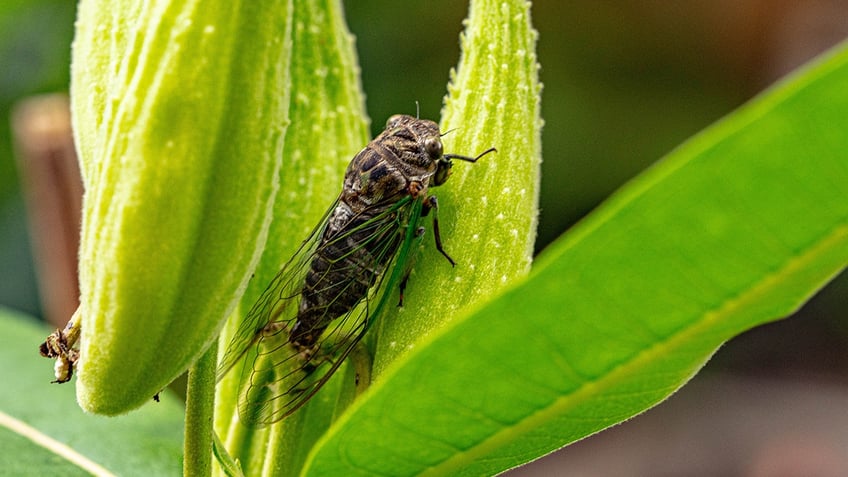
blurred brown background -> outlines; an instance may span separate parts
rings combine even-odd
[[[848,0],[694,0],[682,3],[651,0],[546,0],[533,3],[533,20],[540,33],[538,49],[543,90],[543,164],[538,251],[558,236],[622,184],[691,135],[735,108],[811,57],[848,37]],[[510,475],[811,476],[848,475],[848,325],[848,279],[844,273],[791,318],[750,331],[724,346],[690,385],[653,410]],[[29,166],[16,167],[11,138],[11,110],[23,97],[66,90],[75,3],[65,0],[10,0],[0,6],[0,303],[42,317],[49,313],[50,296],[39,297],[36,274],[45,282],[53,266],[34,267],[31,251],[46,237],[30,240],[24,202]],[[458,1],[404,2],[376,0],[347,4],[349,26],[356,35],[369,114],[377,131],[392,113],[413,111],[418,100],[422,117],[438,118],[449,70],[458,61],[458,37],[467,6]],[[18,143],[19,156],[28,156]]]

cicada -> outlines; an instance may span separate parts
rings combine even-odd
[[[432,213],[435,246],[453,266],[453,261],[443,248],[439,233],[436,196],[429,194],[429,187],[442,185],[448,179],[454,159],[472,163],[496,149],[491,148],[474,157],[444,153],[438,125],[432,121],[405,115],[395,115],[388,120],[384,131],[355,156],[347,168],[341,193],[294,255],[280,270],[250,310],[229,343],[218,369],[218,380],[243,359],[239,412],[241,420],[260,427],[289,416],[318,392],[354,349],[385,307],[392,288],[400,288],[400,304],[411,266],[410,253],[423,234],[422,218]]]

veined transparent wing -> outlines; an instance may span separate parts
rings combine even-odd
[[[406,260],[417,235],[416,231],[422,208],[422,200],[405,197],[363,223],[327,237],[327,224],[337,200],[298,251],[274,278],[245,318],[229,345],[219,367],[219,379],[245,357],[249,363],[242,367],[239,413],[242,420],[261,427],[290,415],[317,393],[345,360],[383,309],[392,289],[399,284],[406,270]],[[327,310],[318,321],[328,325],[319,329],[314,344],[306,348],[293,343],[291,337],[297,323],[304,285],[316,256],[332,249],[335,260],[329,270],[313,269],[311,273],[327,274],[317,279],[322,288],[311,292],[321,294]],[[349,288],[361,284],[364,271],[381,269],[362,297],[337,316],[330,311],[337,300],[342,300]],[[366,246],[368,260],[364,262],[356,251]],[[357,223],[354,216],[349,223]],[[255,351],[247,353],[255,345]]]
[[[224,355],[218,365],[216,380],[220,381],[245,355],[250,348],[257,343],[263,331],[268,324],[275,321],[286,321],[296,319],[297,299],[310,263],[326,227],[328,216],[338,203],[338,198],[323,215],[318,224],[303,242],[295,253],[274,277],[241,322],[236,332],[228,344]]]

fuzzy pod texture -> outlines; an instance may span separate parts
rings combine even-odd
[[[535,50],[537,34],[532,26],[529,3],[524,0],[472,0],[461,41],[462,57],[451,79],[440,124],[445,152],[475,156],[493,146],[498,150],[472,164],[454,160],[452,177],[443,185],[429,190],[439,198],[439,218],[442,243],[457,264],[453,268],[435,248],[433,236],[426,236],[408,279],[403,308],[380,317],[371,386],[338,418],[312,448],[299,475],[492,475],[464,469],[477,459],[488,463],[489,444],[506,434],[485,434],[494,427],[512,425],[511,413],[498,414],[498,409],[521,407],[522,401],[501,401],[498,386],[511,386],[509,374],[483,380],[491,371],[504,369],[504,362],[516,366],[504,356],[522,358],[522,352],[514,353],[517,340],[505,348],[488,349],[492,335],[516,336],[523,329],[511,313],[489,318],[473,335],[454,331],[479,322],[475,317],[529,273],[536,228],[541,140],[540,92]],[[488,364],[470,371],[468,364],[479,358]],[[434,234],[432,221],[424,220],[429,235]],[[476,354],[468,357],[465,350],[474,349]]]
[[[221,335],[221,352],[225,351],[230,339],[246,313],[320,220],[341,191],[345,169],[352,158],[369,141],[368,125],[353,38],[345,22],[343,8],[340,0],[292,0],[292,55],[290,64],[291,100],[289,111],[292,126],[287,130],[280,183],[267,243],[252,279],[240,303],[239,312],[232,316]],[[300,433],[295,431],[302,416],[296,415],[267,428],[251,428],[238,422],[238,407],[240,371],[235,368],[221,380],[217,390],[215,421],[217,430],[230,454],[241,462],[246,475],[260,475],[264,468],[274,468],[274,475],[286,475],[282,469],[296,470],[291,461],[283,462],[279,448],[308,449],[317,437],[309,435],[324,429],[312,423]]]
[[[453,70],[440,122],[445,152],[475,156],[493,146],[498,150],[474,163],[454,161],[451,178],[442,186],[429,191],[439,198],[439,221],[444,247],[457,264],[451,268],[434,246],[432,237],[424,237],[423,248],[410,275],[405,301],[408,305],[401,318],[381,321],[381,334],[376,353],[374,374],[378,375],[393,361],[416,345],[420,340],[464,312],[489,300],[513,281],[529,274],[536,237],[541,159],[541,89],[536,52],[537,32],[531,23],[531,4],[523,0],[475,0],[470,2],[469,13],[460,39],[462,54],[457,68]],[[430,221],[425,221],[425,226],[432,228]]]
[[[73,46],[71,91],[74,129],[85,187],[80,263],[82,329],[77,394],[80,405],[89,412],[111,415],[126,412],[143,404],[185,370],[212,342],[244,289],[267,236],[275,194],[278,188],[282,146],[288,121],[288,92],[290,7],[288,1],[179,0],[135,1],[81,0]]]

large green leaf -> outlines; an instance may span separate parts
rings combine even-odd
[[[84,414],[76,403],[73,384],[58,385],[50,383],[52,362],[38,357],[38,345],[51,330],[38,325],[32,319],[0,308],[0,363],[0,380],[3,384],[0,403],[0,475],[87,475],[100,469],[122,476],[181,475],[183,409],[179,401],[163,392],[160,403],[152,403],[129,415],[111,418]],[[97,466],[75,463],[79,456]]]
[[[634,415],[663,400],[688,380],[723,342],[749,328],[789,314],[848,263],[848,50],[844,49],[755,100],[697,136],[620,191],[540,257],[530,276],[489,302],[466,313],[389,367],[386,373],[319,442],[307,462],[308,475],[402,475],[423,474],[478,475],[493,474],[518,465]]]

